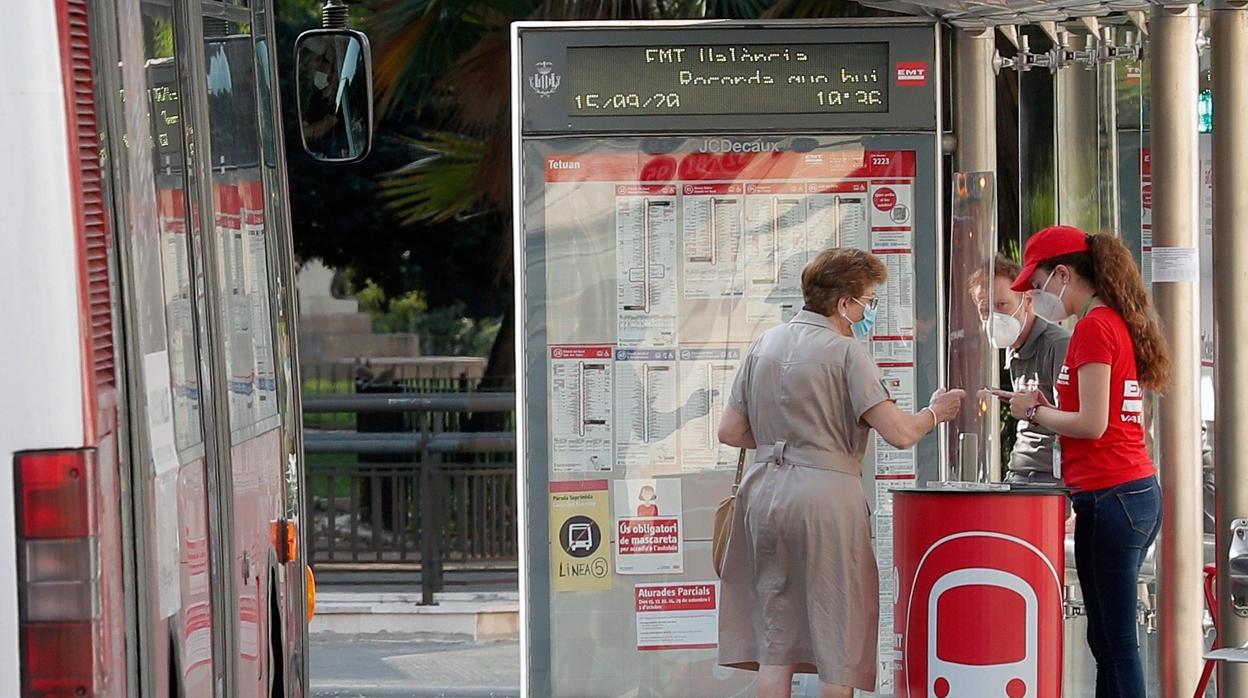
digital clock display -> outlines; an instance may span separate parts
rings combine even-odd
[[[781,44],[714,44],[634,46],[571,46],[567,48],[568,70],[568,116],[735,115],[849,113],[887,113],[889,106],[889,45],[885,42],[863,43]]]

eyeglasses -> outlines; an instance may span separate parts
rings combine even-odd
[[[860,298],[856,298],[854,302],[857,302],[865,308],[870,309],[876,309],[879,301],[878,297],[873,295],[874,296],[864,296]]]

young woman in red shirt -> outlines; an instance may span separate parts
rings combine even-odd
[[[1134,260],[1125,246],[1110,234],[1091,235],[1070,226],[1054,226],[1035,233],[1026,244],[1023,269],[1013,285],[1015,291],[1034,291],[1037,311],[1049,306],[1058,319],[1079,316],[1057,382],[1058,407],[1048,404],[1042,392],[997,393],[1010,401],[1011,414],[1050,429],[1059,435],[1063,480],[1069,488],[1076,517],[1075,536],[1076,565],[1088,618],[1088,641],[1097,665],[1096,698],[1144,698],[1145,688],[1137,641],[1136,592],[1139,569],[1162,523],[1161,499],[1154,465],[1144,446],[1144,390],[1162,391],[1169,381],[1170,365],[1163,336]]]

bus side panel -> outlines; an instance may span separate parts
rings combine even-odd
[[[272,540],[265,532],[271,530],[277,513],[282,511],[281,490],[277,483],[281,473],[281,429],[274,429],[235,446],[232,451],[234,487],[235,542],[243,583],[237,586],[238,630],[238,672],[240,692],[244,695],[252,695],[246,687],[254,685],[251,681],[260,681],[263,688],[267,667],[266,659],[269,649],[269,608],[270,564],[274,559]]]
[[[182,590],[178,641],[180,678],[179,682],[188,695],[211,695],[213,683],[212,656],[212,611],[210,549],[210,533],[208,525],[206,463],[201,458],[182,467],[179,473],[178,500],[182,530],[186,534],[181,546],[183,558],[179,582]]]
[[[26,449],[66,448],[84,446],[84,355],[80,310],[78,258],[63,85],[55,5],[50,2],[18,3],[6,7],[4,22],[0,22],[0,124],[0,206],[0,274],[5,290],[0,296],[0,324],[6,341],[0,341],[0,513],[0,553],[12,560],[16,552],[13,507],[13,453]],[[16,564],[0,564],[0,695],[18,695],[19,660]]]

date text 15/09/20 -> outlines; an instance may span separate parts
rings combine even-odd
[[[607,94],[587,93],[574,95],[573,102],[576,111],[600,110],[607,111],[630,110],[681,110],[681,94],[676,92],[659,92],[654,94],[624,93]],[[859,107],[876,107],[883,104],[883,91],[878,89],[848,89],[844,90],[832,89],[816,89],[809,92],[812,101],[809,106],[816,108]]]

